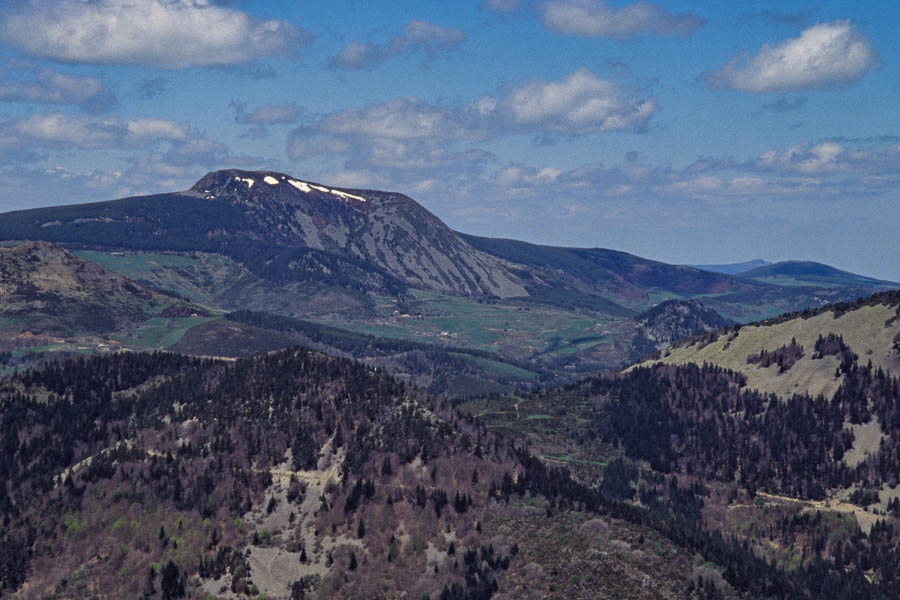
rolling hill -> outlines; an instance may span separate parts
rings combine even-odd
[[[900,283],[876,279],[837,269],[828,265],[810,261],[785,261],[758,267],[739,273],[741,277],[778,285],[818,287],[834,286],[865,287],[876,289],[895,289],[900,287]]]
[[[9,248],[0,248],[0,328],[17,333],[25,331],[32,333],[71,334],[75,332],[108,333],[145,321],[155,316],[187,317],[202,310],[174,295],[147,288],[127,278],[109,271],[92,262],[80,259],[65,250],[44,242],[32,242]]]
[[[853,303],[846,303],[784,316],[774,319],[699,336],[677,344],[644,364],[711,364],[741,373],[751,388],[789,398],[793,393],[821,394],[830,398],[846,378],[846,373],[838,373],[845,356],[855,355],[863,363],[900,377],[900,295],[896,292],[884,292]],[[797,347],[789,364],[757,360],[761,353],[782,353],[793,345]],[[841,342],[825,343],[828,337],[837,338]]]
[[[0,506],[5,520],[0,535],[0,593],[14,597],[103,597],[156,599],[262,597],[274,599],[421,597],[472,599],[554,597],[562,590],[571,598],[704,598],[714,591],[747,598],[778,594],[805,599],[810,572],[784,573],[755,556],[742,544],[724,539],[663,506],[640,507],[581,484],[456,411],[443,399],[427,396],[390,377],[344,359],[294,349],[232,362],[193,359],[169,353],[121,354],[64,363],[0,379]],[[693,499],[694,491],[674,485],[667,493]]]
[[[727,538],[740,539],[757,555],[791,573],[816,573],[808,592],[817,598],[889,598],[900,571],[900,488],[900,462],[900,293],[892,291],[848,302],[694,336],[623,372],[591,377],[559,389],[513,396],[473,399],[461,405],[463,412],[479,416],[493,430],[523,441],[547,463],[565,465],[580,482],[593,482],[600,490],[651,506],[660,501],[665,486],[683,485],[697,493],[695,498],[668,499],[671,511],[681,511]],[[837,581],[855,570],[849,581]]]
[[[764,267],[773,263],[760,259],[752,259],[752,260],[736,263],[716,264],[694,265],[688,265],[694,268],[709,271],[733,275],[737,275],[758,267]]]

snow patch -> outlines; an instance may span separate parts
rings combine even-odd
[[[336,190],[331,190],[331,193],[340,197],[347,199],[352,199],[364,202],[367,200],[363,197],[359,196]]]
[[[287,179],[288,183],[302,192],[309,193],[314,190],[325,193],[329,193],[347,200],[351,199],[363,202],[367,200],[363,197],[336,190],[329,189],[329,188],[291,179]]]
[[[280,182],[275,177],[269,176],[264,177],[264,182],[271,185],[276,185]]]
[[[248,186],[248,189],[252,187],[255,182],[252,178],[244,178],[236,177],[235,180],[240,181],[246,182]]]
[[[309,193],[311,190],[310,186],[307,183],[290,179],[288,181],[290,185],[305,193]]]

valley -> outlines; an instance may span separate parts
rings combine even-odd
[[[117,597],[277,598],[392,597],[399,591],[449,600],[500,598],[888,598],[900,574],[900,492],[897,487],[900,302],[890,283],[810,263],[774,263],[728,274],[656,262],[613,250],[553,247],[458,234],[404,195],[327,187],[273,172],[212,172],[186,192],[0,215],[0,286],[0,417],[3,523],[0,588],[19,597],[80,597],[103,589]]]

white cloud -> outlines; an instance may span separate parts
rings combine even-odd
[[[41,148],[68,150],[74,148],[85,150],[118,150],[161,156],[160,163],[175,167],[198,164],[207,165],[219,164],[233,157],[227,146],[189,129],[186,125],[169,120],[153,118],[139,118],[129,121],[123,121],[115,117],[74,117],[59,113],[41,113],[0,124],[0,136],[11,142],[14,147],[30,149]],[[120,158],[125,158],[129,154],[124,154]]]
[[[430,55],[455,49],[466,39],[466,34],[459,29],[442,27],[426,21],[414,20],[405,25],[403,34],[392,40],[390,45],[392,52],[397,53],[413,50],[420,50]]]
[[[590,70],[582,68],[559,81],[546,82],[540,81],[531,82],[513,90],[505,100],[505,105],[516,123],[539,128],[544,131],[577,134],[601,131],[638,130],[644,127],[656,108],[655,99],[639,99],[629,96],[617,83],[596,77]]]
[[[387,56],[384,47],[373,44],[356,41],[351,41],[332,59],[331,64],[336,67],[351,70],[356,70],[373,68],[379,65],[386,60]]]
[[[126,127],[129,137],[135,140],[159,140],[182,141],[188,138],[189,133],[187,127],[182,124],[169,120],[150,118],[138,118],[127,123]]]
[[[356,41],[352,41],[343,47],[339,53],[331,59],[331,65],[338,68],[356,70],[375,68],[390,58],[419,52],[424,54],[427,62],[442,54],[457,50],[466,37],[465,33],[459,29],[442,27],[426,21],[412,20],[405,26],[403,32],[383,45]]]
[[[417,139],[438,137],[448,139],[478,139],[486,137],[486,132],[474,111],[467,109],[444,108],[415,98],[398,98],[388,102],[359,109],[350,109],[326,115],[315,128],[320,132],[335,135],[349,135],[391,139]]]
[[[610,6],[603,0],[549,0],[540,7],[544,26],[559,33],[588,37],[602,37],[625,38],[640,34],[674,34],[687,35],[706,23],[704,19],[692,13],[671,14],[658,5],[641,1],[617,9]]]
[[[293,102],[275,103],[261,105],[249,113],[245,112],[245,107],[242,103],[233,102],[231,105],[237,113],[235,119],[237,123],[252,125],[287,125],[296,123],[305,110],[303,107]]]
[[[39,113],[18,120],[7,125],[16,137],[50,145],[83,148],[87,149],[116,147],[122,144],[127,134],[127,127],[118,118],[75,118],[59,113]]]
[[[521,0],[483,0],[481,6],[498,14],[505,14],[517,11],[521,8]]]
[[[855,82],[876,65],[877,60],[875,50],[867,39],[859,33],[849,21],[841,20],[813,26],[803,31],[800,35],[775,46],[765,46],[753,57],[742,56],[736,57],[717,70],[704,74],[709,85],[715,88],[726,88],[749,92],[788,92],[839,87]]]
[[[755,160],[750,166],[758,171],[770,171],[774,170],[807,174],[812,174],[852,170],[850,162],[855,156],[848,156],[841,145],[833,141],[825,141],[814,145],[806,144],[797,144],[780,153],[775,150],[766,151]],[[856,162],[861,163],[873,157],[868,153],[856,154]]]
[[[116,103],[116,96],[108,90],[100,79],[93,77],[71,75],[57,72],[50,69],[43,69],[30,75],[24,82],[21,78],[9,78],[0,80],[0,101],[17,102],[31,102],[45,104],[68,105],[79,105],[89,112],[101,112]]]
[[[302,31],[285,21],[271,20],[261,21],[240,10],[211,4],[205,0],[24,0],[0,10],[0,40],[30,55],[75,63],[141,65],[169,69],[197,66],[217,66],[247,63],[262,57],[287,53],[301,44],[305,37]]]
[[[516,166],[512,166],[501,170],[496,176],[496,182],[500,185],[506,187],[517,187],[525,185],[529,186],[555,183],[562,172],[558,169],[550,167],[546,167],[539,169]]]

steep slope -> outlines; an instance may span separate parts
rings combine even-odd
[[[746,377],[748,386],[766,393],[775,393],[786,398],[795,393],[820,394],[830,398],[846,378],[840,367],[848,356],[856,355],[859,361],[897,376],[900,370],[900,292],[884,292],[851,304],[840,304],[813,311],[808,311],[701,336],[668,349],[647,364],[712,364],[741,373]],[[828,342],[829,336],[840,341]]]
[[[77,258],[67,251],[44,242],[34,242],[0,249],[0,317],[3,329],[17,331],[66,333],[71,331],[110,332],[130,324],[146,320],[165,311],[173,316],[187,316],[199,309],[176,297],[148,289],[126,278],[111,272],[94,263]]]
[[[804,285],[812,287],[833,286],[867,287],[874,288],[900,288],[900,283],[876,279],[837,269],[825,264],[809,261],[785,261],[758,267],[741,273],[740,277],[782,285]]]

